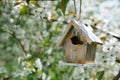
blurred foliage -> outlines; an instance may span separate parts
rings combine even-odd
[[[67,3],[70,1],[68,0],[61,0],[57,5],[56,9],[57,7],[57,9],[60,8],[65,15],[65,13],[67,5]]]
[[[20,9],[20,13],[21,15],[28,14],[29,10],[27,6],[25,5],[23,5]]]
[[[41,0],[43,1],[33,0],[19,0],[21,1],[15,0],[1,0],[0,3],[0,80],[98,80],[110,80],[116,75],[120,65],[119,64],[118,56],[120,55],[120,43],[118,39],[114,37],[111,33],[105,31],[112,31],[118,33],[119,33],[120,26],[119,19],[119,7],[119,0],[116,0],[112,2],[105,0],[98,0],[100,1],[93,0],[93,2],[87,0],[83,0],[82,10],[82,17],[80,22],[84,23],[84,24],[89,26],[90,24],[90,29],[92,29],[95,33],[97,35],[102,39],[104,43],[103,47],[99,46],[97,50],[95,64],[96,62],[96,66],[77,66],[77,67],[60,64],[61,61],[65,61],[64,49],[59,47],[57,47],[57,44],[62,35],[64,30],[67,26],[71,19],[75,18],[74,15],[75,11],[74,10],[73,1],[69,0],[51,1],[47,1]],[[111,12],[111,15],[105,15],[108,14],[111,9],[114,13]],[[109,2],[109,5],[105,5],[108,4]]]
[[[103,76],[105,71],[100,71],[98,72],[97,73],[97,78],[98,80],[102,80]]]

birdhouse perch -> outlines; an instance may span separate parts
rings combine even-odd
[[[67,63],[76,63],[83,64],[90,63],[94,63],[95,57],[96,48],[97,44],[102,44],[102,42],[88,27],[82,24],[79,24],[76,20],[72,20],[69,24],[69,25],[65,31],[65,32],[62,37],[59,43],[57,44],[60,46],[64,46],[65,50],[66,60]]]

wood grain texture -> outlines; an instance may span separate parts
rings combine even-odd
[[[93,63],[95,59],[96,46],[96,43],[91,43],[93,44],[87,44],[87,51],[86,55],[87,53],[86,57],[87,63]]]

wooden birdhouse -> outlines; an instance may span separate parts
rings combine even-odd
[[[92,63],[94,62],[96,49],[97,44],[102,44],[102,42],[88,27],[82,24],[79,24],[77,21],[73,20],[69,23],[69,26],[67,28],[60,41],[58,44],[60,46],[62,46],[63,45],[65,49],[66,61],[68,63],[77,63],[81,64]]]

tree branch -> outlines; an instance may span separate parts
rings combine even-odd
[[[109,31],[101,29],[95,28],[99,30],[100,30],[108,35],[110,35],[115,38],[119,40],[120,42],[120,36],[119,35]]]
[[[107,34],[108,35],[110,35],[115,38],[119,40],[120,42],[120,35],[118,34],[116,34],[108,30],[104,30],[106,29],[96,27],[95,23],[94,26],[92,26],[93,29],[102,31],[103,32]],[[109,22],[110,21],[106,21],[104,27],[108,26]]]
[[[119,80],[120,76],[120,69],[118,73],[113,79],[114,80]]]
[[[17,38],[16,33],[14,31],[12,32],[7,31],[3,29],[2,28],[3,31],[8,33],[9,34],[15,39],[17,40],[18,44],[20,44],[20,46],[24,53],[27,54],[27,52],[24,47],[24,46],[19,38]]]
[[[24,47],[20,39],[18,38],[17,37],[15,32],[13,31],[12,33],[8,33],[15,39],[16,39],[19,44],[20,44],[21,48],[26,55],[27,53],[27,52]]]

